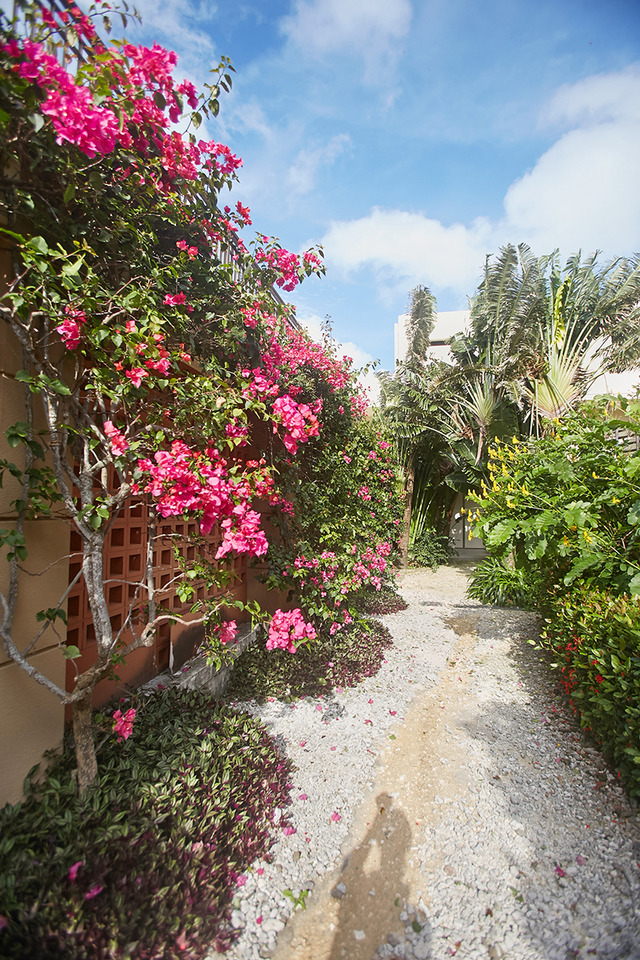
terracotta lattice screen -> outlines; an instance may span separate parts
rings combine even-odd
[[[204,582],[194,581],[196,595],[185,604],[176,592],[177,579],[181,569],[176,554],[176,547],[187,562],[195,560],[197,553],[212,561],[220,544],[220,534],[215,532],[205,538],[199,537],[197,522],[172,519],[157,522],[153,558],[153,575],[157,606],[187,622],[178,624],[167,621],[160,625],[153,646],[135,652],[118,670],[118,680],[134,685],[143,682],[169,666],[172,661],[171,647],[188,628],[188,622],[199,615],[189,612],[194,600],[221,596],[220,592],[207,593]],[[114,634],[121,630],[131,610],[134,619],[143,617],[148,594],[144,585],[149,532],[149,519],[146,505],[139,502],[122,510],[108,531],[104,555],[104,572],[109,613]],[[80,648],[80,658],[75,661],[80,670],[86,669],[95,659],[95,633],[85,584],[81,579],[68,596],[68,621],[67,642]],[[234,575],[227,591],[236,599],[246,602],[247,590],[247,565],[245,556],[217,562]],[[81,569],[81,540],[78,533],[72,531],[70,541],[70,583]],[[118,684],[105,681],[99,685],[96,703],[105,702],[117,688]],[[76,671],[73,661],[69,662],[67,673],[67,688],[72,690]],[[120,637],[125,644],[132,639],[131,631],[127,628]],[[191,650],[199,632],[192,628]]]

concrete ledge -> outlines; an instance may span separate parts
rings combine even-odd
[[[218,697],[223,694],[228,684],[232,670],[238,657],[258,639],[258,628],[251,629],[248,624],[241,628],[235,642],[229,650],[233,659],[231,663],[224,666],[218,671],[215,666],[207,663],[205,655],[197,655],[190,660],[175,674],[168,671],[158,675],[141,687],[141,692],[151,692],[159,688],[175,687],[193,690],[205,690],[213,696]]]

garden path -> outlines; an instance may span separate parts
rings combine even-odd
[[[395,638],[403,641],[415,631],[416,615],[423,627],[415,643],[428,649],[432,632],[424,629],[426,611],[439,636],[446,627],[455,632],[445,665],[441,660],[436,683],[416,688],[416,695],[394,728],[394,737],[381,736],[373,788],[359,805],[335,866],[315,887],[304,911],[297,909],[278,938],[273,960],[371,960],[375,957],[443,960],[456,954],[459,960],[564,960],[590,957],[640,960],[640,820],[599,754],[593,749],[557,697],[551,672],[538,651],[525,641],[536,634],[536,618],[523,612],[478,606],[465,599],[466,571],[463,566],[404,572],[399,581],[410,610],[384,618]]]

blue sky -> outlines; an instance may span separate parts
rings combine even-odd
[[[485,257],[506,242],[529,242],[536,253],[603,250],[604,258],[640,250],[640,1],[631,0],[349,0],[137,0],[144,27],[128,30],[129,38],[148,44],[155,40],[179,53],[177,72],[201,84],[220,55],[230,56],[237,71],[232,94],[222,100],[220,117],[206,132],[227,142],[245,161],[236,195],[251,207],[255,227],[296,251],[311,243],[324,244],[328,277],[306,282],[294,295],[300,318],[314,329],[325,314],[331,317],[335,335],[360,362],[368,357],[393,365],[393,325],[414,285],[425,282],[436,295],[441,310],[463,309],[477,284]]]

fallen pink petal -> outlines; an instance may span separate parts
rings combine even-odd
[[[85,896],[85,900],[89,900],[96,897],[103,891],[104,887],[100,885],[96,885],[86,892]]]
[[[334,811],[331,816],[331,820],[334,822],[338,822],[342,819],[340,814],[336,811]]]

